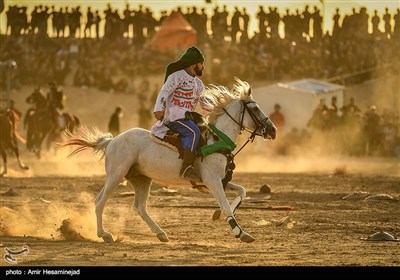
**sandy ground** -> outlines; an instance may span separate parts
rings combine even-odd
[[[24,266],[127,266],[131,267],[156,266],[332,266],[383,266],[400,267],[400,242],[370,242],[362,240],[380,229],[400,237],[400,160],[396,158],[323,158],[317,155],[310,155],[305,158],[269,157],[262,154],[240,154],[235,162],[237,166],[233,181],[246,187],[250,199],[243,202],[237,213],[238,223],[257,240],[251,244],[243,243],[234,237],[225,219],[212,221],[212,216],[218,205],[210,194],[204,194],[189,187],[168,186],[174,193],[153,189],[148,204],[149,213],[168,234],[170,241],[162,244],[132,208],[134,196],[125,194],[134,190],[129,186],[121,185],[107,204],[104,215],[104,227],[118,237],[118,242],[111,244],[105,243],[96,236],[96,224],[93,201],[104,183],[104,162],[87,152],[67,159],[67,151],[46,151],[40,159],[22,149],[22,158],[31,168],[26,171],[19,170],[14,157],[10,157],[8,175],[0,180],[0,249],[2,256],[0,263],[1,268]],[[122,131],[137,125],[137,101],[135,95],[106,93],[99,98],[97,91],[70,88],[67,93],[69,97],[66,110],[79,116],[85,125],[105,129],[109,116],[116,105],[123,104],[125,114],[122,120]],[[29,254],[15,256],[17,263],[13,265],[4,260],[5,248],[20,251],[23,245],[29,245]],[[384,194],[395,198],[391,200],[386,196],[379,196],[374,199],[359,199],[347,200],[341,198],[355,192],[368,192],[368,195]],[[16,97],[16,103],[24,113],[28,105],[23,102],[31,88],[24,88]],[[273,191],[268,196],[259,194],[259,188],[267,183]],[[292,210],[271,210],[270,206],[290,206]],[[231,202],[235,194],[230,192],[226,195]]]
[[[234,174],[234,181],[246,187],[250,199],[244,201],[237,213],[237,219],[241,226],[257,240],[247,245],[234,238],[228,225],[223,219],[212,221],[212,216],[218,205],[210,194],[204,194],[189,187],[168,186],[175,194],[153,189],[148,204],[149,213],[167,233],[170,239],[169,243],[161,243],[132,208],[134,196],[123,196],[134,190],[128,185],[119,187],[107,205],[104,216],[105,227],[118,237],[118,242],[111,244],[104,243],[96,235],[94,199],[102,187],[104,177],[96,174],[88,176],[48,175],[42,170],[42,175],[19,176],[17,172],[13,175],[0,180],[1,229],[1,249],[20,250],[25,243],[29,246],[29,254],[16,257],[19,266],[189,266],[400,266],[400,242],[369,242],[361,239],[381,230],[400,236],[400,177],[391,171],[378,173],[370,172],[360,173],[332,167],[331,172],[264,173],[250,172],[238,172]],[[378,198],[346,200],[342,197],[355,192],[367,192],[371,195],[382,194],[392,196],[394,200]],[[267,184],[273,189],[269,195],[258,193],[262,184]],[[293,211],[271,210],[267,206],[291,206]],[[31,169],[40,169],[40,164],[32,159]],[[387,166],[397,168],[399,163],[386,160]],[[228,197],[231,201],[236,194],[228,192]],[[88,168],[89,162],[80,162],[81,166]],[[1,259],[1,266],[11,265]],[[283,223],[277,222],[285,217]],[[45,164],[44,170],[50,167]]]

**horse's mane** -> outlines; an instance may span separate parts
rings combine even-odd
[[[250,85],[246,82],[239,79],[235,77],[236,84],[234,86],[232,90],[230,90],[224,86],[211,84],[206,87],[202,94],[200,98],[201,106],[211,112],[208,118],[209,122],[212,123],[214,122],[216,117],[220,115],[223,111],[222,108],[229,103],[234,100],[240,100],[249,98]]]

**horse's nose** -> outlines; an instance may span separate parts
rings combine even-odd
[[[274,125],[272,128],[271,137],[273,140],[276,138],[277,134],[277,129]]]
[[[268,138],[274,140],[276,138],[277,134],[277,129],[273,124],[264,136],[264,138]]]

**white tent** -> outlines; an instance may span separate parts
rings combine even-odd
[[[326,106],[330,107],[332,97],[337,97],[337,106],[339,110],[343,105],[344,97],[344,87],[334,84],[318,80],[310,79],[305,79],[284,83],[279,83],[268,86],[253,89],[254,98],[260,106],[264,112],[268,115],[273,112],[275,103],[281,104],[281,111],[285,117],[285,127],[284,132],[288,132],[293,128],[304,129],[321,99],[324,100]]]

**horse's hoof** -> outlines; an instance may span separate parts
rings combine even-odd
[[[24,170],[29,170],[29,167],[28,166],[27,166],[20,167]]]
[[[0,178],[4,177],[5,173],[1,173],[0,176]]]
[[[158,239],[162,242],[168,242],[169,240],[169,239],[165,233],[164,232],[160,232],[162,233],[159,233],[156,235]]]
[[[219,209],[215,210],[215,211],[212,217],[212,220],[215,221],[219,219],[221,214],[221,210]]]
[[[102,237],[104,241],[104,242],[108,243],[112,243],[115,242],[116,238],[113,238],[115,237],[111,234],[106,234],[102,236]]]
[[[240,235],[240,240],[243,242],[250,243],[256,240],[254,239],[256,238],[254,238],[250,235],[244,232],[243,232],[241,236]]]

